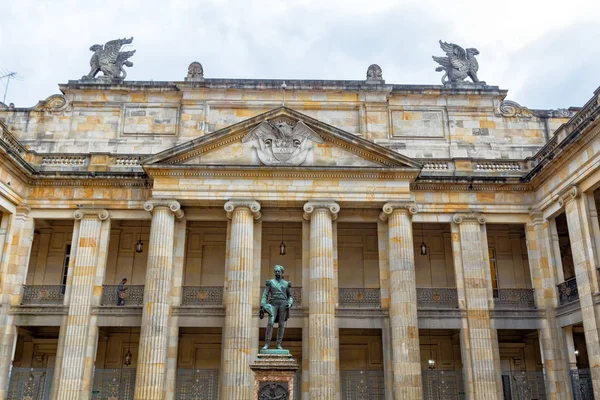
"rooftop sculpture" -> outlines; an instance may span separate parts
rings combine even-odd
[[[485,82],[478,79],[477,74],[479,66],[475,56],[479,54],[478,50],[474,48],[467,48],[466,51],[461,47],[455,44],[439,41],[441,49],[446,53],[447,57],[441,57],[431,56],[441,66],[436,68],[436,71],[444,71],[445,73],[442,78],[442,84],[447,85],[447,84],[464,83],[465,78],[470,77],[474,84],[485,85]]]
[[[122,46],[132,43],[134,37],[112,40],[108,42],[104,45],[96,44],[89,48],[94,53],[90,61],[91,68],[89,73],[81,78],[84,80],[94,80],[102,82],[119,82],[125,79],[127,74],[123,66],[132,67],[133,63],[128,60],[137,50],[121,52]],[[97,78],[95,77],[100,71],[104,74]]]

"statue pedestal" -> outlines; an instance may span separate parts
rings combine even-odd
[[[254,362],[250,364],[251,370],[255,373],[254,400],[280,400],[300,400],[300,393],[295,393],[295,373],[299,367],[296,361],[287,350],[261,350]]]

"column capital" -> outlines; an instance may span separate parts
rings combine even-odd
[[[316,201],[310,201],[304,204],[303,208],[304,212],[303,217],[306,220],[310,220],[315,210],[320,209],[324,209],[330,212],[331,216],[332,216],[332,220],[336,220],[341,207],[336,202],[327,200],[318,200]]]
[[[581,195],[581,190],[576,185],[572,185],[560,193],[558,203],[560,207],[563,207],[568,203],[573,200],[574,200]]]
[[[383,205],[382,210],[383,210],[379,215],[380,220],[387,221],[389,216],[396,211],[405,212],[412,216],[418,213],[419,209],[415,202],[388,202]]]
[[[259,203],[255,200],[241,199],[233,199],[225,202],[224,208],[227,214],[227,218],[232,219],[232,214],[236,208],[248,208],[251,212],[255,220],[261,219],[261,212],[260,214],[261,207]]]
[[[75,211],[73,215],[75,220],[81,220],[84,218],[97,218],[103,221],[109,218],[110,215],[108,211],[104,209],[83,208]]]
[[[455,213],[452,219],[454,223],[458,224],[465,223],[478,223],[482,225],[485,224],[486,220],[484,216],[480,213]]]
[[[175,214],[176,219],[180,220],[184,217],[184,213],[179,202],[175,200],[152,199],[145,202],[144,206],[144,210],[152,213],[155,208],[167,208]]]

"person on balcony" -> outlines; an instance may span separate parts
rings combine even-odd
[[[124,306],[125,304],[125,299],[127,295],[126,290],[127,292],[128,288],[124,286],[127,282],[127,278],[123,278],[121,282],[119,284],[117,288],[117,306]]]

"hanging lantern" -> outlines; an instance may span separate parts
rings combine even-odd
[[[282,241],[279,247],[279,255],[286,255],[286,247],[283,241]]]
[[[430,357],[428,361],[428,368],[431,370],[435,369],[435,361],[430,354]]]
[[[142,253],[143,251],[143,243],[140,237],[136,245],[136,252],[138,253]]]
[[[427,255],[427,246],[424,241],[423,241],[420,246],[420,254],[423,256]]]
[[[126,366],[130,366],[131,364],[132,358],[132,354],[129,349],[128,350],[124,357],[124,365]]]

